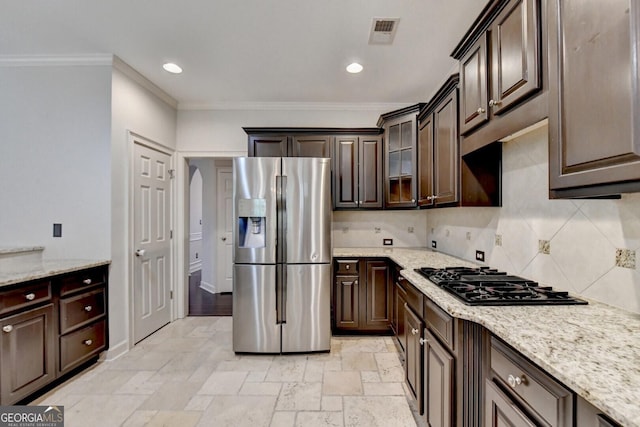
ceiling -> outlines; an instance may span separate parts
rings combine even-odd
[[[117,0],[0,0],[0,64],[35,57],[78,57],[115,54],[178,101],[180,109],[199,108],[219,108],[276,103],[317,104],[409,104],[427,100],[454,69],[455,61],[448,56],[485,5],[485,0]],[[400,18],[394,42],[390,45],[368,45],[370,27],[374,17]],[[160,67],[167,61],[177,62],[185,71],[179,75],[171,75]],[[354,61],[362,62],[365,71],[356,75],[348,74],[344,67]]]

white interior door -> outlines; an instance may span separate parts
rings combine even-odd
[[[170,155],[134,142],[134,247],[135,255],[133,265],[134,280],[133,285],[133,305],[134,315],[133,324],[134,342],[138,342],[166,324],[170,322],[170,274],[171,270],[170,257],[170,203],[171,197],[170,172]]]
[[[217,174],[217,198],[218,213],[217,217],[218,241],[218,252],[217,280],[219,292],[231,292],[233,288],[233,248],[232,243],[233,217],[233,177],[231,168],[219,168]]]

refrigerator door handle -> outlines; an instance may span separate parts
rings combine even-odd
[[[282,257],[281,260],[283,263],[287,262],[287,247],[286,243],[287,229],[287,224],[288,220],[287,215],[287,176],[283,175],[281,178],[281,208],[282,206],[281,216],[280,241],[282,253],[281,252]]]
[[[285,325],[287,318],[286,314],[287,296],[287,265],[282,265],[281,284],[281,313],[280,323]]]

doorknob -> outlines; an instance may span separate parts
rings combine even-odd
[[[227,240],[227,238],[226,237],[222,237],[221,239],[223,242]]]
[[[144,256],[145,252],[145,250],[143,249],[139,249],[135,251],[135,255],[139,257]]]

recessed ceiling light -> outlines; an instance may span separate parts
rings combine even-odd
[[[164,69],[168,72],[175,74],[179,74],[183,71],[181,67],[174,63],[165,63],[163,66]]]
[[[360,64],[355,62],[350,64],[346,67],[346,70],[350,73],[359,73],[363,70],[363,66]]]

